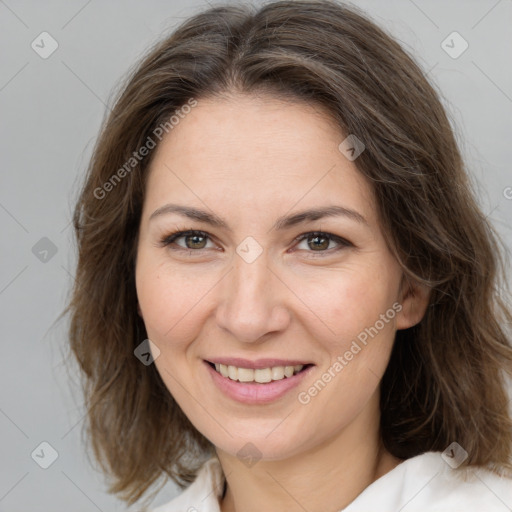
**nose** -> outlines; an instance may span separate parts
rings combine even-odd
[[[269,267],[265,251],[254,261],[249,263],[235,253],[233,261],[233,266],[223,280],[219,302],[216,311],[216,320],[219,327],[228,332],[237,340],[244,343],[254,343],[271,333],[277,333],[286,329],[290,322],[291,317],[288,302],[292,293],[277,275],[276,271]]]

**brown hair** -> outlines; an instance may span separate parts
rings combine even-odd
[[[511,469],[512,422],[507,409],[506,373],[512,374],[512,346],[503,325],[512,323],[512,314],[506,300],[507,286],[500,238],[479,209],[447,116],[436,92],[412,58],[394,40],[355,9],[327,1],[275,1],[258,9],[241,5],[217,6],[191,17],[170,36],[156,45],[129,76],[101,130],[73,216],[78,248],[76,280],[67,311],[71,312],[70,346],[82,370],[88,409],[88,432],[97,461],[114,480],[109,490],[133,504],[165,473],[183,488],[192,481],[202,461],[213,452],[212,444],[193,427],[169,393],[154,365],[144,366],[134,355],[134,349],[148,336],[137,312],[134,266],[145,182],[153,151],[127,170],[126,163],[163,122],[189,101],[231,92],[266,93],[325,106],[343,134],[355,134],[367,147],[355,163],[376,192],[377,206],[390,246],[407,278],[431,287],[430,305],[420,324],[397,333],[389,365],[381,383],[381,429],[384,445],[396,457],[406,459],[427,451],[442,451],[455,440],[469,453],[466,464]],[[125,165],[121,179],[111,179]]]

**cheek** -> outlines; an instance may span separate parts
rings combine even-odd
[[[313,314],[310,318],[320,326],[318,333],[323,333],[322,337],[329,339],[333,345],[341,348],[366,329],[374,325],[379,319],[391,307],[395,299],[395,287],[394,278],[382,265],[370,265],[365,268],[360,267],[346,268],[334,271],[325,272],[323,276],[317,275],[310,280],[303,280],[301,288],[301,296]],[[386,322],[386,328],[382,328],[379,322],[379,330],[389,331],[393,322]]]
[[[137,295],[148,337],[160,350],[159,357],[155,359],[155,364],[168,390],[182,406],[186,403],[187,395],[183,387],[184,383],[191,381],[192,377],[189,373],[190,368],[186,358],[190,355],[189,348],[194,340],[198,337],[202,322],[200,318],[202,300],[206,292],[202,287],[200,281],[195,279],[193,283],[185,276],[175,269],[171,270],[164,265],[155,262],[152,266],[147,260],[141,259],[140,265],[137,269],[136,274]],[[187,406],[183,408],[187,413]]]
[[[376,264],[343,269],[335,274],[331,272],[323,278],[303,287],[307,303],[315,315],[308,329],[326,356],[320,372],[326,379],[329,390],[321,393],[316,406],[334,408],[341,414],[345,414],[347,408],[354,407],[354,412],[360,404],[364,404],[374,392],[387,366],[394,341],[396,310],[392,308],[396,298],[395,291],[395,274],[383,265]],[[345,397],[334,407],[335,397],[341,395]],[[308,390],[304,390],[308,396],[313,397],[318,391],[311,388],[311,396]],[[346,395],[347,389],[351,394],[351,400]]]
[[[165,345],[179,341],[180,344],[185,344],[195,336],[197,327],[201,323],[197,320],[204,308],[203,304],[205,297],[214,284],[211,277],[197,278],[173,269],[169,269],[164,265],[145,265],[143,260],[136,274],[137,294],[148,336],[153,336],[156,343]]]

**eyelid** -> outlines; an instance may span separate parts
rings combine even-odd
[[[336,242],[339,246],[338,248],[329,249],[324,251],[306,251],[312,254],[331,254],[341,248],[346,247],[353,247],[354,245],[349,241],[344,238],[334,234],[328,232],[322,231],[310,231],[302,234],[295,238],[294,242],[300,243],[302,241],[310,237],[316,237],[314,236],[324,237],[332,241]]]
[[[337,243],[338,247],[333,248],[321,251],[305,251],[309,253],[308,257],[320,257],[326,255],[331,255],[339,251],[344,248],[354,247],[353,243],[346,239],[337,235],[328,232],[315,230],[304,232],[293,239],[294,245],[296,245],[307,238],[317,236],[324,237]],[[199,229],[177,229],[177,230],[162,237],[157,245],[159,247],[167,247],[174,251],[185,251],[190,255],[193,253],[201,254],[204,250],[212,248],[190,249],[177,245],[174,247],[168,247],[173,243],[178,239],[188,236],[198,235],[206,238],[214,243],[215,238],[207,232]]]
[[[162,247],[166,247],[172,244],[175,240],[189,236],[198,235],[204,237],[213,242],[213,237],[208,233],[204,231],[195,229],[189,229],[179,230],[180,229],[166,235],[159,240],[158,246]],[[205,249],[190,249],[179,246],[178,245],[176,250],[183,250],[191,252],[199,252]]]

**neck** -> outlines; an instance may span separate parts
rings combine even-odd
[[[337,512],[349,505],[366,487],[399,464],[401,460],[394,457],[385,450],[381,443],[379,423],[375,421],[375,400],[371,400],[356,419],[341,431],[313,448],[279,460],[261,460],[249,468],[236,457],[217,448],[217,454],[226,477],[227,487],[225,495],[220,504],[222,512],[247,512],[283,510],[290,512]]]

